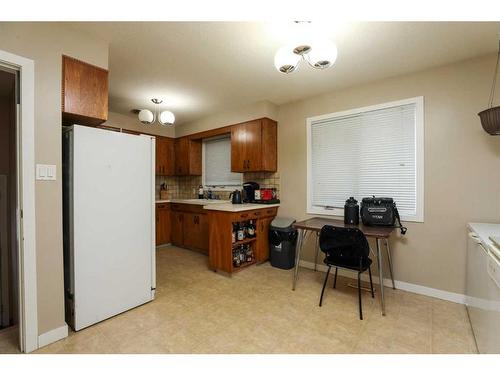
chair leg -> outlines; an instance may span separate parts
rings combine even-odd
[[[330,270],[331,270],[331,266],[329,266],[327,271],[323,286],[320,299],[319,305],[321,308],[322,304],[322,303],[324,292],[327,282]]]
[[[336,267],[335,270],[334,281],[333,288],[336,288],[337,276],[338,271],[338,267]]]
[[[358,272],[358,290],[359,304],[359,308],[360,320],[363,320],[362,307],[361,287],[360,276],[361,276],[361,272]]]
[[[374,292],[372,280],[371,267],[368,268],[369,273],[370,285],[372,298],[374,298]]]

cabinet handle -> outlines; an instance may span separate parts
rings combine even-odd
[[[261,212],[255,212],[254,215],[256,216],[260,216],[261,214]]]
[[[248,214],[244,214],[240,215],[241,218],[245,218],[248,217]]]
[[[247,160],[247,169],[250,169],[250,160]]]

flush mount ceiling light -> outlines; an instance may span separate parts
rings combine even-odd
[[[307,35],[303,35],[297,37],[297,43],[280,48],[275,54],[274,63],[276,68],[279,72],[287,74],[296,70],[299,64],[301,59],[307,62],[312,67],[318,69],[325,69],[330,67],[335,63],[337,56],[337,49],[334,43],[326,39],[316,37],[312,40],[307,41]],[[296,22],[297,25],[309,25],[311,22]],[[306,30],[303,26],[302,30]]]
[[[154,98],[150,100],[154,103],[155,107],[154,112],[147,109],[143,109],[138,112],[138,117],[140,122],[146,125],[150,125],[157,121],[160,125],[168,126],[173,126],[175,121],[175,117],[173,113],[167,110],[159,112],[159,105],[164,101]]]

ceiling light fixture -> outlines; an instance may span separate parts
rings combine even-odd
[[[157,121],[160,125],[168,126],[173,126],[175,121],[175,116],[172,112],[167,110],[159,112],[159,105],[164,101],[154,98],[150,100],[154,103],[155,107],[154,112],[147,109],[143,109],[139,111],[138,116],[140,122],[146,125],[150,125]]]
[[[325,69],[330,67],[335,63],[337,56],[337,49],[334,43],[326,39],[322,39],[306,42],[307,36],[305,35],[299,36],[301,41],[295,45],[288,45],[281,48],[276,52],[274,59],[274,63],[277,70],[282,73],[287,74],[296,70],[299,64],[301,59],[306,61],[311,67],[318,69]],[[298,25],[309,25],[311,22],[297,22],[295,23]],[[301,26],[301,29],[307,32],[306,28]]]

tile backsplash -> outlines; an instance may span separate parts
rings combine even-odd
[[[158,199],[160,195],[160,187],[164,182],[167,186],[167,193],[168,199],[182,199],[197,198],[197,193],[199,185],[202,183],[202,176],[186,176],[176,177],[156,176],[156,198]],[[276,188],[278,197],[280,196],[280,179],[279,172],[258,172],[254,173],[243,173],[243,182],[253,181],[259,184],[261,188]],[[221,199],[229,199],[230,191],[219,191],[215,189],[212,189],[213,193],[220,196]]]

